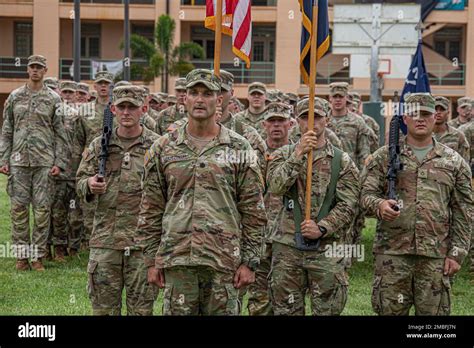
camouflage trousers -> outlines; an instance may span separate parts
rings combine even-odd
[[[324,251],[300,251],[293,247],[274,242],[272,248],[271,278],[270,283],[274,315],[305,315],[305,295],[309,293],[313,315],[341,315],[347,300],[348,279],[344,266],[344,258],[326,257]]]
[[[117,316],[121,315],[122,299],[122,293],[125,288],[126,298],[127,315],[153,315],[153,306],[158,294],[158,289],[155,285],[147,283],[147,267],[145,266],[142,252],[137,250],[119,250],[95,248],[91,248],[87,270],[89,276],[87,289],[92,305],[93,315],[110,315]]]
[[[234,273],[217,271],[210,267],[206,266],[173,266],[175,267],[165,268],[165,287],[163,297],[163,315],[239,315],[240,311],[240,302],[238,298],[238,289],[234,289],[233,282]]]
[[[74,249],[79,249],[82,230],[82,213],[76,193],[73,181],[57,180],[55,184],[55,192],[54,201],[52,207],[52,244],[56,246],[68,246]]]
[[[409,315],[410,307],[415,306],[415,315],[450,315],[450,301],[451,287],[449,277],[443,275],[444,259],[413,255],[395,255],[375,254],[375,274],[372,293],[372,306],[375,312],[380,315]]]
[[[50,226],[51,210],[51,193],[54,187],[54,181],[49,174],[51,168],[47,167],[24,167],[12,166],[8,177],[7,192],[10,197],[11,203],[12,239],[14,244],[18,249],[17,259],[29,258],[25,255],[24,250],[35,250],[34,255],[29,255],[32,259],[41,258],[46,255],[47,245]],[[32,205],[34,220],[33,230],[30,237],[30,233],[29,214],[30,204]]]
[[[254,316],[264,316],[273,315],[273,311],[270,296],[269,279],[271,267],[272,245],[267,242],[264,256],[261,258],[259,266],[255,273],[255,282],[248,287],[248,306],[249,315]]]

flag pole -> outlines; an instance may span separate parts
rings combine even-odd
[[[317,45],[317,31],[318,7],[315,2],[313,6],[312,20],[312,24],[310,56],[310,74],[308,88],[309,86],[309,100],[308,123],[308,130],[314,130],[314,110],[315,88],[316,73]],[[306,183],[305,206],[305,220],[311,220],[311,194],[312,174],[313,154],[313,150],[311,149],[308,155]]]
[[[216,0],[217,7],[214,12],[215,18],[215,39],[214,62],[214,74],[220,77],[220,65],[221,61],[220,60],[222,36],[222,10],[223,6],[222,1],[224,0]]]

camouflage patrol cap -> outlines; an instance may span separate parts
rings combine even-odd
[[[252,82],[248,87],[248,93],[250,94],[254,92],[258,92],[262,94],[266,94],[267,92],[267,90],[266,85],[260,82]]]
[[[267,120],[271,118],[276,117],[287,119],[291,118],[291,107],[283,103],[275,102],[277,103],[270,103],[266,108],[266,112],[263,120]]]
[[[325,100],[315,96],[314,101],[314,109],[315,115],[320,115],[318,116],[326,117],[328,114],[328,110],[327,105],[328,105]],[[305,98],[305,99],[300,100],[297,105],[297,116],[300,117],[305,114],[309,112],[309,98]]]
[[[28,66],[35,64],[45,67],[48,66],[46,65],[47,61],[45,57],[41,55],[32,55],[28,57]]]
[[[77,89],[77,83],[73,81],[61,81],[60,86],[60,91],[70,91],[75,92]]]
[[[113,88],[113,101],[114,105],[118,105],[123,102],[129,102],[136,106],[142,106],[144,103],[145,97],[143,88],[139,86],[129,85],[131,86],[121,86]]]
[[[356,106],[360,105],[361,101],[361,97],[360,93],[356,92],[349,92],[349,94],[352,98],[352,103]]]
[[[48,77],[44,79],[44,84],[48,87],[55,89],[58,89],[59,87],[59,82],[57,78],[53,77]]]
[[[281,91],[279,90],[278,89],[277,96],[278,100],[283,103],[289,103],[289,99],[287,95]]]
[[[220,92],[221,88],[221,81],[219,77],[213,74],[212,70],[204,69],[195,69],[190,72],[186,77],[186,89],[191,88],[198,84],[202,84],[206,86],[209,90],[213,91]]]
[[[429,93],[412,93],[411,94],[407,94],[404,98],[406,106],[405,110],[405,114],[411,114],[416,113],[419,111],[424,111],[429,112],[435,114],[435,98]]]
[[[133,84],[128,81],[122,80],[117,82],[114,85],[114,87],[129,86]]]
[[[175,82],[175,90],[181,90],[185,91],[186,89],[186,78],[178,78]]]
[[[160,97],[157,93],[153,93],[151,94],[150,95],[150,99],[153,100],[158,103],[162,103],[163,101],[161,97],[161,95]]]
[[[168,93],[162,92],[157,92],[159,93],[155,93],[164,101],[162,102],[165,102],[167,97],[168,97]]]
[[[177,97],[174,95],[168,95],[167,99],[166,97],[166,102],[169,104],[173,104],[173,105],[177,103]]]
[[[296,94],[289,92],[291,93],[286,93],[286,95],[289,101],[292,102],[297,102],[298,100],[298,96]]]
[[[440,96],[436,96],[435,99],[435,107],[437,106],[441,106],[443,109],[448,110],[449,108],[450,101],[446,97]]]
[[[266,93],[266,98],[268,102],[273,103],[279,102],[278,93],[278,91],[274,89],[268,89]]]
[[[100,71],[98,72],[97,73],[94,82],[97,83],[104,81],[109,83],[113,83],[113,81],[114,75],[107,71]]]
[[[348,83],[344,82],[334,82],[329,85],[330,91],[330,96],[340,95],[343,96],[347,96],[348,94],[348,87],[349,87]]]
[[[77,91],[88,93],[89,93],[89,89],[90,89],[88,84],[84,83],[78,83],[77,86]]]
[[[220,72],[221,84],[221,88],[226,91],[231,91],[233,87],[234,79],[234,75],[231,73],[225,70],[221,69]],[[214,69],[213,72],[214,74]]]
[[[467,97],[462,97],[457,100],[458,107],[462,108],[467,106],[468,107],[472,107],[471,98]]]

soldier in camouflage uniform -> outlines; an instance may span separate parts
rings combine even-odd
[[[273,315],[270,297],[269,278],[271,266],[271,226],[275,221],[282,205],[282,201],[281,197],[266,191],[264,196],[268,219],[267,226],[265,230],[265,249],[258,268],[255,275],[255,282],[249,286],[248,293],[248,311],[250,316],[265,315]],[[267,106],[267,114],[265,115],[264,124],[267,136],[266,141],[267,148],[265,165],[268,166],[274,152],[280,148],[289,144],[290,114],[290,107],[285,104],[277,103],[272,103]]]
[[[79,205],[79,201],[75,193],[75,174],[78,168],[79,163],[77,154],[73,156],[75,137],[75,132],[78,122],[78,115],[77,111],[74,107],[74,102],[77,90],[78,84],[72,81],[62,81],[60,85],[61,94],[63,98],[63,102],[58,112],[62,117],[68,140],[64,152],[67,153],[65,170],[61,174],[55,178],[55,185],[54,198],[52,208],[52,243],[54,246],[55,260],[59,262],[65,262],[68,244],[70,248],[70,255],[75,256],[80,246],[80,241],[82,230],[82,212]]]
[[[458,117],[448,122],[448,126],[449,125],[456,129],[465,124],[471,121],[472,113],[471,115],[472,107],[472,103],[470,98],[468,97],[463,97],[458,99],[457,103],[458,107],[457,106]]]
[[[252,282],[261,254],[264,228],[267,221],[263,198],[263,182],[254,151],[247,140],[236,133],[217,124],[215,120],[216,107],[222,100],[220,81],[210,70],[196,69],[187,75],[186,105],[190,120],[174,131],[163,136],[154,143],[146,157],[142,199],[136,240],[144,247],[145,262],[148,267],[148,280],[164,288],[163,311],[164,315],[239,315],[238,290]]]
[[[109,91],[113,82],[113,75],[106,71],[101,71],[96,74],[96,78],[94,82],[94,88],[99,96],[96,101],[81,105],[78,109],[78,123],[76,131],[76,148],[72,155],[80,158],[83,151],[88,148],[93,139],[101,135],[103,130],[103,118],[105,109],[109,102]],[[94,211],[92,210],[90,205],[82,205],[84,227],[82,239],[82,248],[87,249],[89,241],[90,235],[92,231]]]
[[[187,117],[187,113],[185,105],[186,87],[185,88],[186,78],[178,78],[175,83],[176,101],[176,105],[173,105],[160,112],[155,130],[156,134],[162,135],[166,134],[169,126],[178,120],[183,119]]]
[[[90,89],[88,84],[84,83],[79,83],[77,84],[76,97],[76,102],[80,104],[83,104],[88,102],[90,97],[89,89]]]
[[[59,95],[60,95],[59,84],[59,82],[57,78],[53,77],[49,77],[44,79],[44,84],[48,87],[52,89],[54,91]]]
[[[404,168],[398,175],[396,183],[396,191],[399,201],[386,199],[387,193],[387,174],[389,159],[388,146],[384,146],[375,152],[364,171],[361,205],[368,210],[369,215],[377,216],[378,221],[373,251],[375,255],[375,273],[372,297],[372,305],[375,312],[380,315],[408,315],[410,308],[414,306],[416,315],[450,315],[451,289],[449,277],[459,271],[460,266],[468,251],[473,221],[473,204],[470,180],[471,173],[467,164],[458,153],[432,138],[432,133],[435,121],[435,99],[428,93],[414,93],[404,99],[407,104],[417,106],[406,112],[403,118],[408,130],[407,137],[401,140],[401,151],[400,160]],[[399,206],[399,211],[394,209],[395,204]]]
[[[126,291],[127,315],[152,315],[154,302],[158,292],[157,287],[147,282],[147,269],[144,263],[142,251],[134,244],[133,238],[138,221],[139,205],[141,197],[141,177],[144,165],[144,156],[147,150],[159,136],[140,124],[141,115],[146,112],[144,90],[137,86],[114,87],[111,110],[115,115],[118,127],[114,128],[109,143],[105,182],[98,179],[99,156],[101,151],[101,137],[96,137],[85,151],[77,175],[77,193],[86,203],[92,206],[95,213],[94,218],[93,230],[90,241],[90,253],[87,271],[89,276],[88,291],[94,315],[121,315],[122,291]]]
[[[308,130],[307,117],[309,102],[305,108],[302,103],[299,108],[299,126],[304,135],[298,144],[285,146],[273,153],[267,173],[267,181],[270,193],[287,197],[296,186],[296,195],[302,212],[304,212],[307,163],[307,153],[313,148],[313,166],[311,219],[302,221],[299,227],[304,238],[312,240],[319,239],[321,244],[317,250],[305,251],[297,249],[295,241],[295,226],[298,222],[295,204],[292,197],[281,209],[271,232],[272,239],[271,291],[273,308],[275,315],[305,315],[304,299],[308,291],[311,302],[313,315],[339,315],[343,311],[347,298],[348,278],[344,268],[343,257],[329,250],[346,242],[346,228],[352,224],[360,191],[358,169],[348,155],[330,144],[325,138],[324,131],[327,113],[324,103],[318,98],[315,102],[315,121],[313,130]],[[334,192],[327,200],[329,204],[329,214],[318,221],[317,217],[322,206],[330,186],[334,187]]]
[[[352,98],[352,112],[362,117],[368,127],[373,133],[372,137],[374,137],[373,140],[371,138],[371,152],[376,151],[379,147],[380,131],[380,127],[375,119],[365,114],[361,110],[361,95],[356,92],[350,92],[349,94]]]
[[[471,179],[472,185],[474,188],[474,122],[472,121],[460,127],[459,129],[466,137],[469,143],[470,147],[470,151],[469,160],[471,171],[473,175],[473,179]],[[472,234],[470,250],[470,269],[471,277],[474,282],[474,228]],[[474,99],[473,102],[474,104]]]
[[[245,108],[244,106],[237,97],[232,97],[229,103],[229,112],[232,114],[236,114],[244,110]]]
[[[445,145],[459,153],[468,163],[470,162],[469,144],[463,132],[447,124],[449,112],[449,100],[446,98],[438,95],[435,99],[435,107],[436,111],[435,116],[435,124],[433,132],[433,135],[437,141]]]
[[[154,113],[152,117],[157,117],[153,119],[157,122],[162,103],[164,102],[159,94],[155,93],[151,93],[153,94],[150,94],[149,103],[150,108],[156,112],[157,113]]]
[[[159,114],[154,110],[149,107],[150,95],[150,91],[148,87],[146,86],[141,86],[144,91],[144,95],[145,99],[144,103],[147,108],[147,110],[142,116],[141,121],[141,125],[145,126],[145,127],[154,132],[158,123],[154,120],[157,119]]]
[[[348,84],[343,82],[330,83],[330,99],[331,109],[328,127],[333,130],[342,142],[343,146],[341,150],[347,153],[360,169],[364,166],[365,159],[369,156],[370,152],[369,137],[369,129],[361,118],[348,111],[347,106]]]
[[[248,94],[249,108],[235,115],[235,119],[241,122],[249,125],[255,128],[259,132],[260,136],[264,139],[266,138],[265,130],[263,126],[263,122],[266,111],[266,92],[267,94],[266,86],[262,83],[258,82],[254,82],[249,85],[248,90]]]
[[[32,268],[38,271],[45,271],[41,259],[46,255],[51,213],[51,193],[54,189],[53,177],[58,176],[65,167],[65,159],[67,154],[63,152],[67,140],[62,119],[57,110],[61,102],[59,95],[43,84],[43,78],[47,70],[45,57],[38,55],[29,56],[27,71],[30,78],[25,85],[13,91],[6,100],[3,116],[3,124],[0,142],[0,172],[8,176],[7,192],[10,197],[11,203],[12,237],[16,250],[17,263],[15,267],[19,270],[29,270],[28,257],[32,258]],[[29,215],[30,203],[32,205],[34,220],[33,229],[30,240]],[[28,256],[29,246],[37,249],[37,253]]]

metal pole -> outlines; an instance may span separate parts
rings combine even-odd
[[[129,0],[124,0],[124,47],[123,74],[123,78],[125,81],[129,81],[131,77],[130,74],[130,67],[131,63],[130,58],[130,32],[129,9]]]
[[[379,87],[380,83],[378,75],[379,61],[379,42],[380,28],[381,4],[372,4],[372,13],[373,17],[372,26],[372,38],[374,38],[373,43],[371,50],[371,63],[370,67],[371,77],[371,87],[370,102],[380,102],[380,92]]]
[[[80,10],[80,0],[74,0],[74,20],[73,24],[74,28],[73,39],[73,57],[74,55],[73,63],[74,61],[73,77],[75,82],[80,82],[81,80],[80,72],[81,64],[81,33]]]

